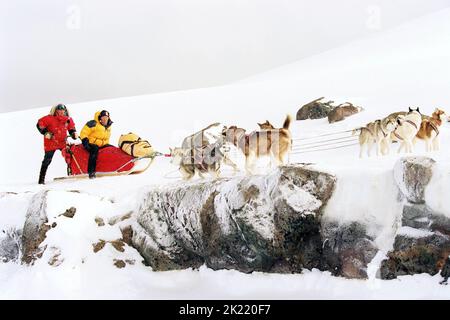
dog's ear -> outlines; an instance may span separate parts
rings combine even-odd
[[[170,153],[172,156],[173,152],[173,150],[170,146],[169,148]]]
[[[413,111],[411,107],[409,107],[409,111],[407,112],[412,112]]]
[[[421,113],[419,109],[419,106],[418,108],[417,106],[416,111],[419,112],[420,115]]]

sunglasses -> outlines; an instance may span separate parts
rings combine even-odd
[[[63,105],[58,105],[57,107],[56,105],[56,110],[66,110],[66,107]]]

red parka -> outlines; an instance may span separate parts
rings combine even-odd
[[[67,116],[58,116],[50,114],[43,117],[38,120],[37,126],[39,130],[44,136],[44,146],[45,152],[63,149],[66,144],[66,138],[68,134],[72,135],[76,131],[74,122],[71,117]],[[48,132],[52,134],[51,139],[48,139],[44,134]]]

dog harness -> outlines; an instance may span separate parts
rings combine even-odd
[[[407,122],[415,127],[415,129],[418,129],[417,125],[413,122],[413,121],[409,120],[404,121]],[[396,131],[395,131],[393,132],[396,137],[400,140],[404,140],[401,136],[400,137]]]
[[[429,121],[430,125],[431,126],[434,131],[435,129],[436,135],[436,136],[439,135],[439,130],[437,126],[431,121]]]
[[[385,139],[387,136],[387,135],[383,130],[382,126],[380,126],[380,129]]]
[[[397,134],[399,133],[396,133],[395,131],[393,132],[396,137],[400,140],[404,140],[403,139],[402,137]]]
[[[418,129],[417,125],[412,121],[408,119],[408,120],[405,121],[411,124],[417,129]]]

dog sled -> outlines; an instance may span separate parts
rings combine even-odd
[[[135,157],[127,153],[120,148],[110,145],[100,149],[97,158],[96,173],[96,177],[131,175],[139,174],[145,172],[150,166],[157,156],[162,156],[162,153],[152,150],[151,152],[144,156]],[[66,147],[61,151],[67,165],[67,176],[54,178],[54,180],[75,179],[79,179],[88,178],[88,168],[89,152],[80,144],[66,144]]]

